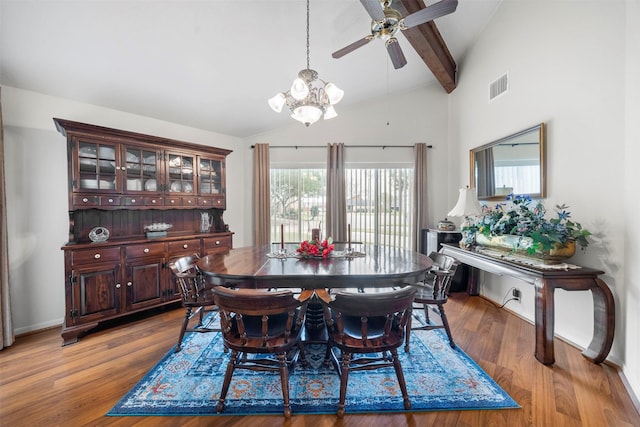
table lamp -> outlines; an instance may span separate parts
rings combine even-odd
[[[459,243],[460,247],[467,248],[473,244],[475,234],[464,229],[470,225],[469,217],[479,215],[481,215],[483,209],[478,201],[475,189],[469,188],[468,186],[459,190],[459,197],[457,203],[448,214],[449,217],[464,217],[464,220],[461,225],[461,230],[462,238]]]

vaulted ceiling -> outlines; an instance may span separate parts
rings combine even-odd
[[[243,137],[292,124],[287,112],[276,114],[267,105],[267,99],[290,86],[298,71],[306,67],[306,4],[304,0],[234,0],[132,1],[112,0],[80,1],[36,1],[0,0],[0,84],[119,110],[203,129]],[[359,0],[310,0],[310,67],[318,71],[321,78],[335,83],[346,92],[337,109],[387,95],[430,84],[440,84],[447,93],[456,89],[455,71],[502,0],[460,0],[456,12],[403,32],[398,38],[407,59],[407,65],[397,71],[390,63],[382,41],[376,40],[340,59],[331,58],[331,53],[368,34],[372,22]],[[393,4],[404,16],[436,1],[395,0]]]

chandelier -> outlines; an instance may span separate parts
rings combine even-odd
[[[338,88],[335,84],[326,82],[318,77],[318,73],[309,67],[309,0],[307,0],[307,22],[306,31],[307,37],[306,41],[307,51],[307,68],[300,71],[297,77],[288,91],[279,93],[268,100],[270,107],[275,111],[280,113],[285,103],[292,113],[291,117],[308,126],[316,122],[322,117],[327,120],[337,116],[334,106],[343,98],[344,91]]]

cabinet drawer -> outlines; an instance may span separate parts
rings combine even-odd
[[[204,207],[212,207],[214,206],[214,202],[213,198],[207,197],[198,197],[198,205]]]
[[[120,247],[113,247],[111,248],[88,249],[72,251],[72,265],[86,264],[90,264],[98,262],[105,262],[120,261]]]
[[[165,247],[164,243],[150,243],[148,244],[139,244],[126,246],[126,258],[152,257],[150,256],[159,257],[164,256],[164,251]]]
[[[181,253],[200,253],[200,239],[193,239],[191,240],[186,240],[173,242],[169,242],[169,252],[170,256]]]
[[[121,197],[117,196],[101,196],[100,199],[100,205],[103,206],[119,206],[121,203]]]
[[[124,205],[127,206],[143,206],[144,204],[144,197],[140,196],[141,197],[133,197],[129,196],[124,198]]]
[[[165,200],[165,205],[168,206],[181,206],[182,204],[182,197],[172,196],[170,197],[166,197]]]
[[[145,197],[144,200],[144,205],[147,206],[162,206],[163,204],[163,198],[161,197]]]
[[[79,207],[85,206],[89,207],[94,206],[99,206],[100,202],[99,196],[81,195],[73,195],[73,202],[74,206]]]
[[[188,207],[191,206],[197,206],[197,201],[196,197],[183,197],[182,200],[182,206]]]
[[[213,207],[218,208],[225,208],[225,198],[222,196],[214,196],[213,201]]]
[[[231,248],[232,244],[232,238],[229,236],[222,236],[220,237],[207,238],[203,239],[204,243],[204,248],[206,252],[206,249],[216,248],[220,247]]]

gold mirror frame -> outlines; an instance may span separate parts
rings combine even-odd
[[[542,123],[479,147],[470,150],[470,188],[476,188],[479,200],[505,200],[507,195],[511,193],[528,195],[534,198],[546,198],[546,174],[545,125]],[[525,165],[530,166],[539,165],[539,187],[528,191],[519,191],[517,186],[509,187],[500,182],[496,182],[496,167],[491,168],[494,172],[489,174],[487,165],[497,163],[509,163],[513,166]]]

